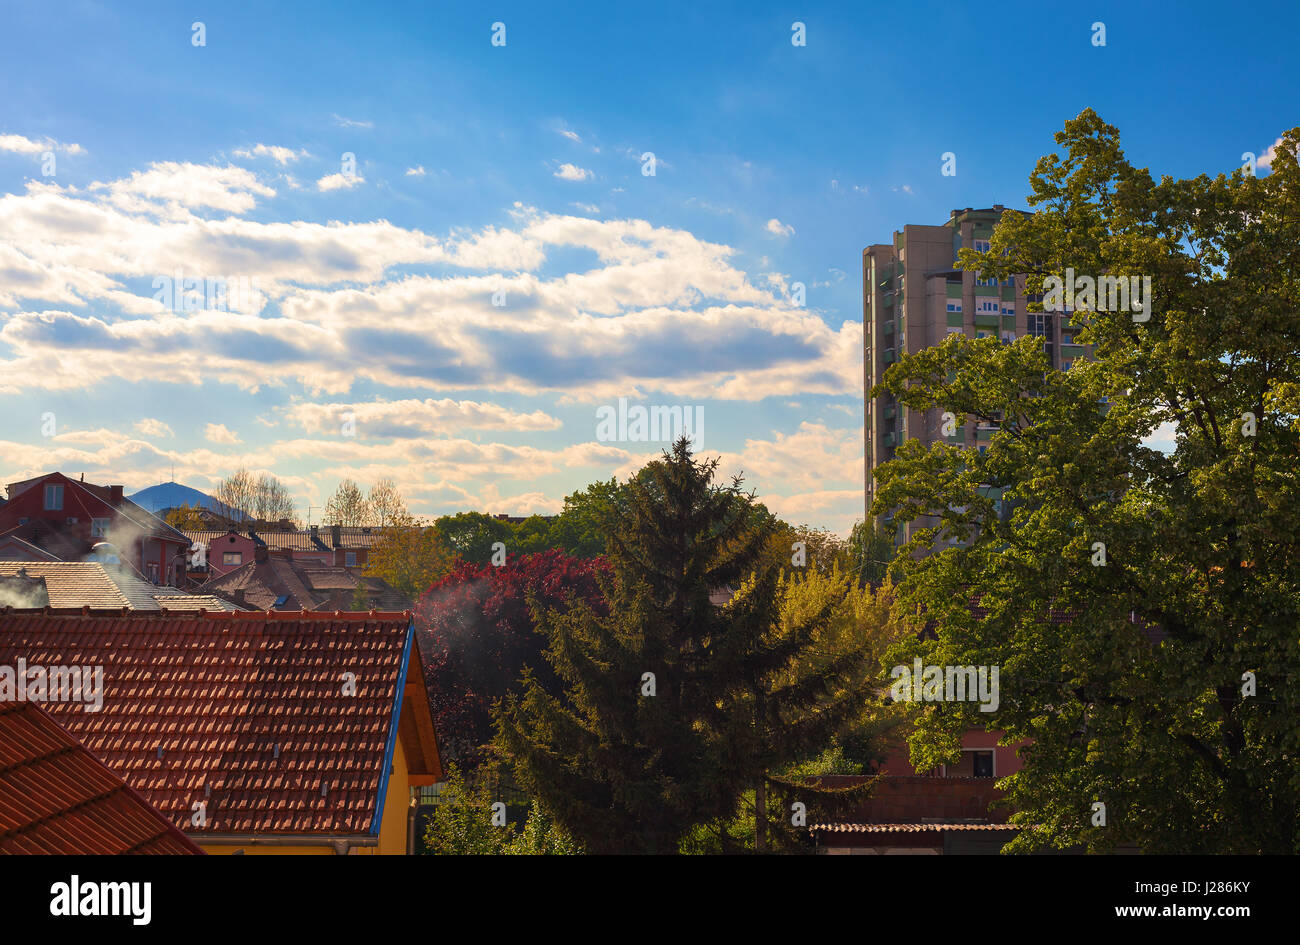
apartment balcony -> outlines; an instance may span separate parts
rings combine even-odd
[[[976,442],[980,444],[987,444],[991,439],[993,434],[997,432],[998,427],[984,424],[981,424],[976,426],[975,434]]]
[[[896,417],[897,413],[897,405],[893,404],[889,404],[884,407],[883,415],[884,419],[892,419]]]
[[[1061,347],[1061,358],[1070,360],[1085,357],[1087,346],[1079,344],[1062,342]]]
[[[889,348],[884,350],[882,358],[882,362],[887,365],[895,363],[896,358],[894,348]]]
[[[895,330],[895,324],[893,320],[886,320],[883,324],[883,332],[886,336],[894,334]]]
[[[996,329],[1000,328],[1000,313],[978,313],[974,315],[974,325],[979,328]]]

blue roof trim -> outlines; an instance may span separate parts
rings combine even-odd
[[[415,633],[413,621],[408,625],[403,655],[400,665],[390,729],[382,767],[376,808],[369,833],[377,836],[381,826],[390,774],[395,754],[406,679]]]

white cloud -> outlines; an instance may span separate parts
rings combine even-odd
[[[85,149],[77,143],[62,143],[48,137],[41,140],[30,139],[16,134],[0,134],[0,152],[8,152],[24,154],[40,154],[45,152],[58,150],[73,155],[85,153]]]
[[[426,175],[426,169],[421,165],[418,166],[407,168],[404,176],[421,177]]]
[[[501,395],[556,391],[585,402],[666,389],[681,397],[738,399],[860,392],[862,326],[853,320],[832,328],[815,310],[793,308],[778,282],[758,282],[734,263],[735,250],[682,230],[633,219],[614,220],[547,214],[516,203],[509,224],[436,236],[387,223],[260,222],[233,216],[211,221],[179,207],[174,215],[132,213],[121,206],[120,195],[184,196],[178,182],[202,176],[175,164],[176,173],[152,178],[140,174],[87,192],[29,181],[25,193],[0,195],[0,375],[0,393],[88,388],[114,377],[192,384],[211,379],[248,390],[296,384],[309,391],[339,395],[370,381],[408,391],[492,390]],[[176,312],[152,300],[149,282],[181,269],[187,277],[249,277],[267,298],[267,308],[244,312]],[[257,180],[244,169],[215,168],[221,186],[199,202],[251,204]],[[549,253],[586,250],[596,262],[579,270],[540,276]],[[505,307],[491,304],[496,291],[505,291]],[[436,276],[417,267],[439,265]]]
[[[1159,425],[1142,441],[1142,445],[1147,448],[1168,454],[1173,453],[1177,447],[1177,438],[1178,426],[1175,421],[1169,421]]]
[[[1280,135],[1258,158],[1256,163],[1259,168],[1271,169],[1272,164],[1276,156],[1277,150],[1282,143],[1282,138]]]
[[[332,117],[337,125],[348,128],[373,129],[373,122],[366,120],[355,120],[344,117],[334,113]]]
[[[570,163],[564,163],[555,171],[553,176],[560,179],[570,181],[581,181],[586,180],[594,176],[592,172]]]
[[[134,429],[144,435],[156,437],[170,437],[174,436],[174,432],[169,425],[162,421],[154,418],[144,418],[134,423]]]
[[[239,149],[234,151],[234,156],[247,158],[260,157],[270,157],[279,165],[284,166],[309,155],[305,149],[297,151],[285,147],[258,143],[250,149]]]
[[[560,129],[558,133],[570,140],[579,143],[581,142],[581,137],[571,130]]]
[[[562,422],[540,410],[524,413],[497,404],[444,398],[351,403],[302,403],[289,408],[288,417],[310,433],[335,433],[341,429],[344,419],[350,415],[354,419],[357,437],[414,437],[455,432],[470,429],[487,429],[529,431],[553,430],[560,428]]]
[[[221,445],[231,445],[239,443],[240,439],[237,434],[230,430],[223,424],[208,423],[205,427],[205,436],[210,442]]]
[[[350,189],[364,183],[364,178],[356,174],[347,175],[340,173],[336,173],[320,178],[317,182],[317,190],[325,192],[341,189]]]
[[[257,196],[274,197],[276,191],[262,183],[247,169],[229,165],[225,167],[173,162],[158,162],[150,165],[149,170],[134,172],[131,177],[106,183],[96,182],[88,186],[91,192],[106,192],[111,203],[128,212],[157,213],[166,210],[174,217],[185,218],[191,208],[208,208],[240,215],[254,208]]]
[[[766,222],[765,228],[768,233],[780,237],[788,237],[794,235],[795,231],[793,225],[783,224],[775,217]]]

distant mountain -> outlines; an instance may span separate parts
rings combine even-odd
[[[175,482],[167,482],[149,487],[129,496],[132,501],[155,514],[161,514],[167,510],[183,506],[200,507],[224,514],[221,504],[215,498],[194,488]],[[241,517],[237,512],[234,517]]]

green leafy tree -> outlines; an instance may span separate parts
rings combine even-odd
[[[791,815],[795,802],[805,805],[805,823],[850,818],[874,787],[873,779],[845,787],[826,786],[813,780],[826,775],[870,775],[905,731],[911,717],[907,707],[887,699],[888,673],[883,659],[890,646],[915,631],[894,613],[895,588],[886,580],[877,588],[861,584],[855,574],[832,569],[793,570],[782,579],[779,595],[779,632],[789,635],[821,613],[827,614],[809,641],[797,664],[775,675],[775,684],[795,684],[800,677],[837,672],[836,667],[848,667],[850,672],[840,674],[837,684],[852,709],[828,738],[814,739],[794,747],[792,763],[768,773],[765,808],[758,808],[760,792],[749,789],[742,795],[737,815],[729,822],[700,825],[683,840],[682,852],[723,853],[751,850],[762,844],[781,852],[812,852],[806,834]]]
[[[506,804],[491,788],[492,779],[480,778],[472,785],[454,765],[449,768],[447,782],[438,804],[433,808],[424,837],[426,852],[435,855],[569,855],[582,853],[581,849],[534,803],[526,804],[523,822],[504,816],[508,811],[493,810],[494,803]]]
[[[166,523],[183,531],[197,531],[204,530],[209,527],[200,507],[191,506],[187,503],[179,507],[168,510],[165,516]]]
[[[550,534],[552,522],[540,515],[533,515],[512,526],[513,536],[508,545],[510,552],[523,555],[549,550],[554,547]]]
[[[393,588],[414,599],[418,597],[453,570],[459,561],[448,549],[446,541],[436,526],[421,523],[408,514],[400,512],[381,532],[379,538],[371,548],[368,556],[366,574],[382,579]]]
[[[437,518],[434,523],[445,541],[448,552],[459,557],[467,563],[482,565],[491,563],[494,543],[500,542],[505,545],[507,553],[513,553],[516,549],[512,547],[516,532],[509,523],[480,512],[464,512]]]
[[[733,820],[745,789],[764,793],[766,774],[830,735],[856,704],[839,684],[862,659],[858,653],[827,663],[818,674],[797,672],[801,657],[834,605],[784,628],[777,617],[780,570],[762,564],[772,527],[753,515],[752,496],[713,482],[718,461],[697,462],[684,438],[627,484],[625,496],[602,517],[612,575],[603,581],[608,617],[583,604],[536,615],[549,640],[549,655],[564,688],[560,698],[547,693],[529,677],[523,697],[511,695],[497,712],[497,744],[525,787],[589,852],[673,852],[696,825]],[[726,607],[711,604],[710,592],[723,586],[739,589]]]
[[[606,553],[605,537],[601,523],[606,512],[618,499],[622,488],[614,478],[608,481],[599,481],[566,497],[563,510],[552,523],[548,535],[549,547],[557,548],[572,556],[579,557],[593,557]]]
[[[892,534],[878,527],[874,519],[854,523],[848,542],[848,553],[852,567],[862,581],[877,587],[887,580],[895,553],[895,547]]]
[[[966,543],[915,561],[905,557],[904,603],[932,619],[936,638],[898,647],[899,663],[919,654],[927,663],[1000,666],[1001,706],[991,716],[966,703],[930,703],[920,715],[910,748],[919,769],[952,759],[963,728],[984,724],[1005,730],[1008,742],[1027,739],[1024,768],[1006,781],[1022,830],[1011,850],[1078,846],[1101,852],[1129,842],[1149,852],[1300,853],[1300,577],[1297,402],[1294,395],[1300,374],[1300,178],[1295,155],[1300,129],[1284,134],[1268,177],[1245,174],[1158,180],[1126,161],[1116,131],[1088,109],[1055,136],[1064,153],[1041,158],[1031,178],[1033,214],[1005,214],[985,254],[962,250],[961,265],[997,278],[1027,272],[1027,292],[1050,291],[1048,276],[1151,276],[1150,314],[1080,303],[1068,323],[1094,355],[1065,372],[1050,371],[1038,337],[1010,343],[952,335],[942,345],[903,356],[881,382],[914,412],[947,411],[1001,425],[984,452],[907,441],[879,472],[874,515],[895,509],[899,522],[933,515],[912,545],[955,536]],[[1172,431],[1172,444],[1160,451],[1147,441],[1158,430]]]

